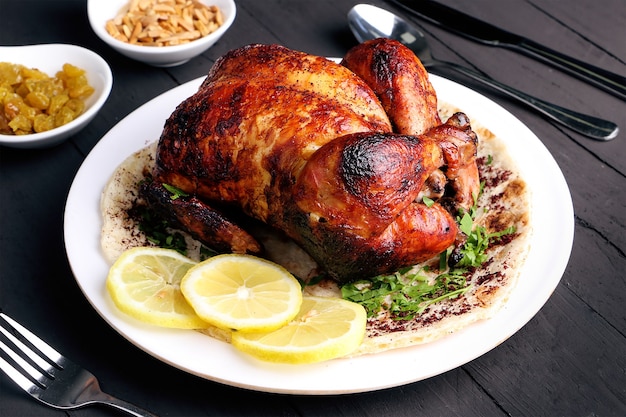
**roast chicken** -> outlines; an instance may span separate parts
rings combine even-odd
[[[166,122],[157,150],[156,163],[151,182],[143,190],[149,203],[168,214],[168,218],[217,251],[262,254],[263,247],[246,227],[249,218],[283,232],[306,251],[330,277],[343,282],[390,272],[432,258],[456,243],[459,233],[454,215],[471,207],[479,190],[475,135],[465,114],[457,113],[443,124],[438,115],[436,94],[419,59],[402,44],[385,38],[360,44],[349,51],[341,63],[274,45],[250,45],[231,51],[217,61],[196,93],[178,106]],[[173,200],[163,183],[180,189],[187,195]]]

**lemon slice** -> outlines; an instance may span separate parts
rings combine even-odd
[[[301,284],[285,269],[279,265],[254,256],[237,254],[225,254],[209,258],[190,269],[181,282],[181,291],[189,303],[201,318],[219,328],[246,331],[268,331],[276,329],[286,324],[298,313],[302,300]]]
[[[189,269],[196,263],[173,250],[153,247],[136,247],[123,252],[109,270],[106,285],[113,301],[120,310],[135,318],[148,323],[165,327],[191,329],[209,327],[208,323],[198,317],[191,306],[187,303],[180,290],[180,281]]]
[[[300,311],[294,320],[278,330],[266,333],[255,333],[233,332],[232,337],[232,344],[238,349],[265,361],[292,364],[299,364],[319,362],[344,356],[352,352],[360,345],[364,338],[366,325],[366,313],[364,308],[358,304],[339,298],[304,296]]]

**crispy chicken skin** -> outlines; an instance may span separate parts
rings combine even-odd
[[[179,105],[167,121],[158,146],[154,182],[173,185],[194,196],[206,211],[198,220],[209,215],[218,224],[230,224],[214,219],[235,210],[283,231],[312,256],[329,275],[341,281],[365,278],[395,270],[431,258],[454,243],[458,231],[453,215],[458,208],[469,208],[478,189],[478,177],[475,160],[476,140],[466,117],[459,113],[442,125],[437,114],[436,95],[419,60],[401,44],[391,40],[379,40],[359,45],[348,53],[342,66],[329,60],[274,45],[251,45],[230,52],[217,61],[197,93]],[[236,251],[258,253],[257,242],[240,239]],[[231,244],[229,234],[221,231],[213,245]],[[424,205],[422,195],[434,196],[447,204]]]
[[[251,45],[231,52],[217,61],[197,93],[180,105],[166,123],[158,148],[156,177],[162,182],[174,185],[189,193],[198,195],[205,199],[237,204],[247,214],[266,222],[282,211],[285,200],[289,200],[290,184],[294,183],[305,162],[317,149],[336,138],[353,132],[372,131],[391,132],[391,127],[387,116],[373,92],[363,81],[347,69],[320,57],[316,57],[275,45]]]
[[[151,181],[143,181],[140,186],[140,193],[145,199],[147,204],[156,212],[160,214],[159,218],[167,221],[169,225],[184,230],[216,251],[221,252],[245,253],[258,254],[262,249],[261,245],[254,237],[238,224],[223,214],[219,209],[209,206],[201,200],[194,196],[172,199],[170,191],[165,188],[162,183]]]
[[[413,135],[418,135],[441,123],[437,110],[437,99],[436,94],[428,78],[427,72],[413,52],[397,42],[381,38],[361,44],[349,50],[341,63],[354,72],[368,84],[379,98],[392,123],[394,130],[399,133]]]

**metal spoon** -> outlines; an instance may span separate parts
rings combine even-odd
[[[406,45],[417,55],[426,68],[447,68],[481,82],[529,106],[555,121],[577,132],[597,140],[606,141],[616,138],[619,128],[615,123],[573,111],[536,98],[455,63],[440,61],[433,58],[424,35],[417,27],[409,23],[400,17],[384,9],[365,4],[360,4],[353,7],[348,14],[349,27],[359,42],[382,37],[394,39]]]

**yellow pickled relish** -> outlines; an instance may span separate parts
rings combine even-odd
[[[78,117],[85,109],[85,100],[94,93],[94,89],[88,82],[85,70],[66,62],[53,78],[37,69],[6,62],[0,62],[0,134],[21,135],[41,132],[53,129],[68,123]]]

